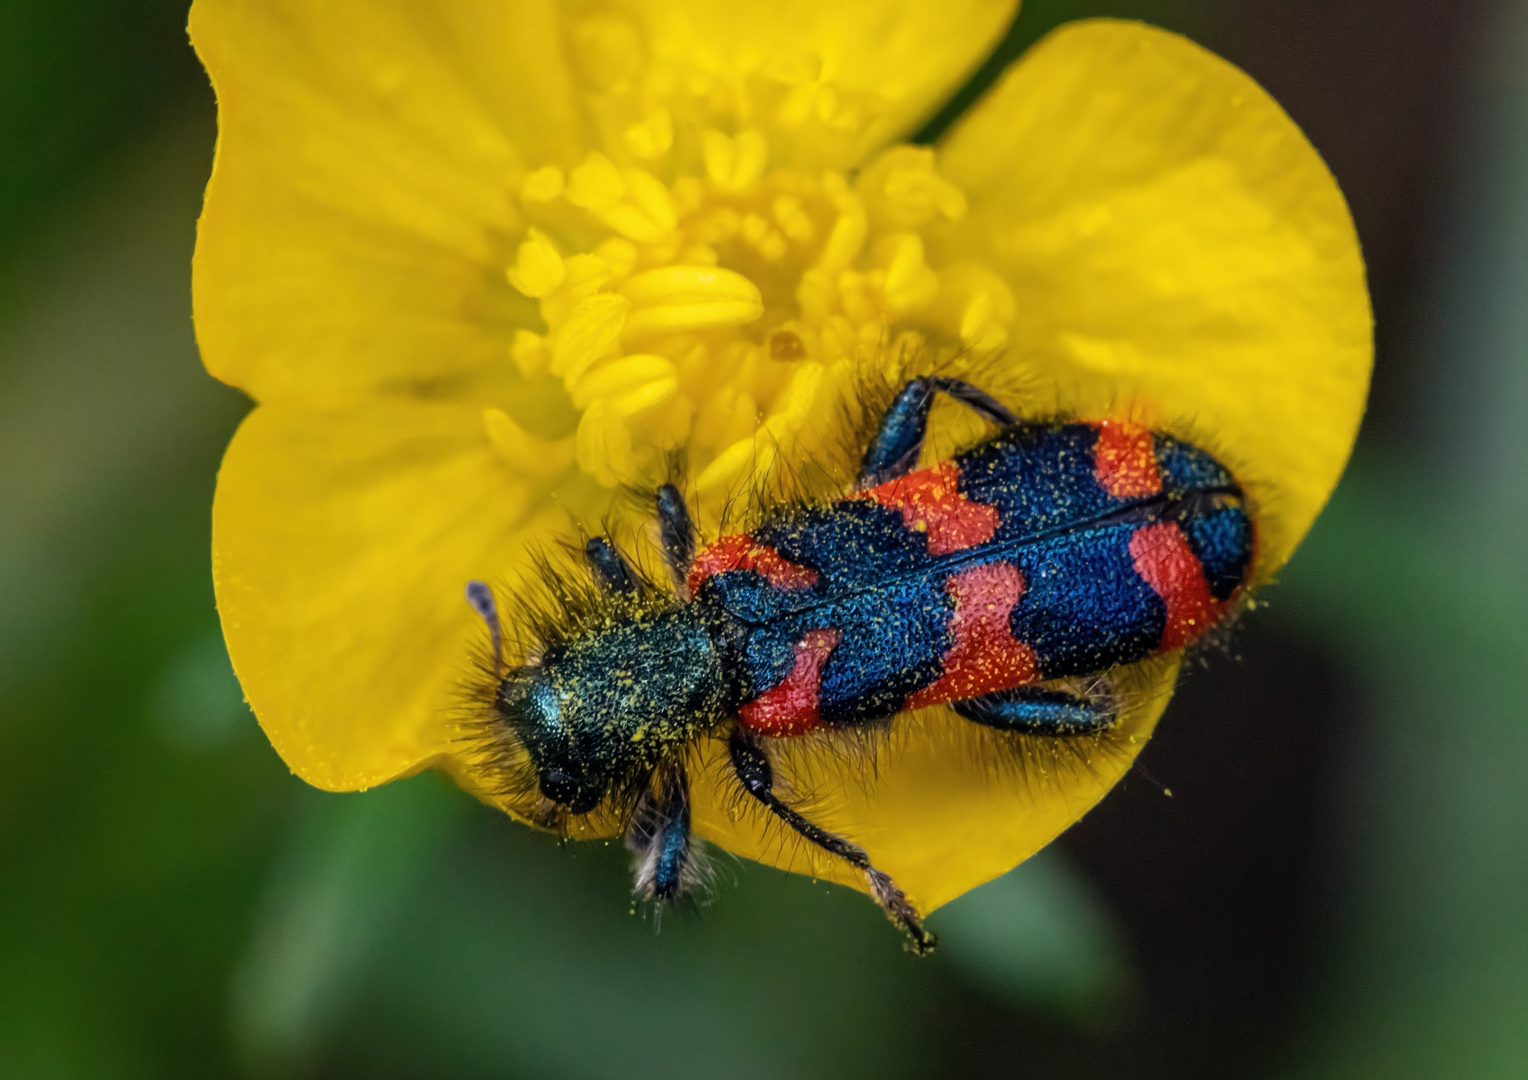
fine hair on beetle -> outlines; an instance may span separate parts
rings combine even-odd
[[[586,814],[570,814],[540,793],[538,773],[518,731],[513,675],[516,670],[537,667],[547,650],[592,632],[619,618],[660,613],[679,606],[679,599],[644,578],[641,587],[631,594],[603,595],[588,575],[545,548],[528,553],[532,571],[516,589],[495,589],[501,623],[510,629],[497,656],[490,644],[476,652],[473,672],[464,686],[465,712],[458,723],[469,761],[479,773],[495,781],[487,794],[517,816],[535,825],[566,835],[626,823],[644,785],[634,776],[629,784],[616,783],[603,803]]]
[[[934,945],[909,899],[853,839],[826,827],[842,791],[875,786],[883,761],[912,748],[958,761],[1033,799],[1066,790],[1076,777],[1116,771],[1139,747],[1183,648],[1232,609],[1254,552],[1241,486],[1222,463],[1166,426],[1112,407],[1103,421],[1011,407],[974,381],[984,364],[965,352],[933,359],[905,334],[890,364],[861,367],[845,392],[814,407],[837,415],[788,447],[756,436],[753,463],[726,496],[697,505],[682,451],[662,455],[661,480],[621,491],[597,530],[533,552],[529,584],[507,591],[469,582],[468,600],[489,625],[491,646],[466,690],[465,754],[491,800],[533,825],[580,838],[623,832],[635,858],[636,895],[659,903],[704,891],[710,877],[692,821],[692,799],[715,797],[792,864],[857,868],[875,899],[921,953]]]
[[[643,840],[660,832],[662,808],[641,796],[664,773],[718,780],[732,812],[755,818],[787,848],[806,844],[749,796],[722,761],[705,762],[704,746],[689,746],[650,773],[644,768],[618,780],[596,807],[577,814],[543,796],[536,768],[518,732],[514,700],[505,700],[506,676],[519,666],[535,667],[547,650],[623,619],[661,614],[685,604],[684,585],[652,570],[656,545],[645,527],[621,530],[618,519],[641,514],[650,523],[653,497],[662,483],[676,483],[684,492],[688,462],[682,449],[663,454],[662,480],[624,486],[614,505],[627,513],[608,514],[600,523],[636,587],[629,593],[607,593],[597,587],[572,538],[528,552],[531,571],[516,588],[494,588],[503,641],[497,655],[491,642],[479,644],[463,686],[460,738],[474,772],[491,782],[486,796],[526,822],[565,836],[591,836],[626,830],[636,861],[638,895],[647,888],[655,852]],[[850,486],[854,452],[847,439],[828,457],[774,453],[770,470],[753,469],[725,498],[719,522],[701,535],[700,543],[756,525],[779,508],[826,501]],[[827,743],[835,760],[862,763],[867,782],[874,772],[875,752],[892,726],[890,718],[883,723],[823,734],[775,749],[781,760],[778,785],[794,806],[809,814],[822,809],[818,780],[801,766]],[[712,872],[696,838],[685,864],[684,893],[703,894]],[[856,432],[869,432],[874,410],[839,402],[839,408]],[[859,387],[884,408],[893,391],[883,378],[862,378]]]

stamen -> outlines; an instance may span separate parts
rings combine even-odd
[[[664,450],[685,445],[701,491],[732,494],[750,473],[769,472],[780,453],[824,450],[837,399],[853,387],[859,365],[869,360],[885,367],[923,361],[886,351],[885,342],[916,339],[949,356],[964,348],[996,351],[1008,342],[1015,300],[1002,280],[983,267],[938,265],[926,228],[964,216],[965,194],[939,174],[933,148],[898,146],[885,151],[852,181],[841,171],[797,171],[770,166],[772,154],[795,161],[836,160],[877,121],[879,105],[834,86],[819,61],[761,73],[757,91],[649,58],[627,19],[599,14],[579,22],[572,43],[591,118],[609,142],[566,172],[552,163],[531,170],[518,181],[520,206],[532,223],[506,272],[514,289],[538,302],[546,332],[518,329],[507,349],[514,367],[528,381],[553,375],[581,413],[575,438],[553,445],[531,439],[502,412],[484,420],[489,440],[506,461],[527,453],[539,461],[521,469],[542,477],[572,461],[604,487],[630,482],[660,469]],[[714,520],[716,499],[699,505],[703,518]],[[559,488],[559,499],[578,498],[576,486]]]
[[[920,229],[940,218],[952,221],[961,219],[966,211],[966,198],[962,191],[936,172],[934,151],[928,147],[898,146],[887,151],[867,170],[862,186],[877,216],[883,218],[889,227],[902,230]]]
[[[896,313],[903,314],[916,311],[932,301],[939,291],[939,277],[925,264],[923,241],[917,233],[905,232],[883,238],[877,245],[877,254],[885,267],[883,290],[886,305]]]
[[[738,273],[712,266],[669,266],[635,275],[622,286],[622,294],[633,302],[634,309],[626,322],[626,336],[631,337],[659,331],[668,332],[743,325],[758,319],[763,314],[763,301],[757,286]]]
[[[763,134],[756,130],[745,130],[733,138],[713,129],[703,132],[702,148],[708,177],[720,189],[730,192],[743,192],[750,188],[763,174],[768,161],[768,144]]]
[[[529,232],[529,238],[519,246],[516,265],[508,271],[508,279],[511,285],[527,296],[537,298],[547,295],[562,284],[566,275],[563,259],[551,242],[540,230],[533,228]]]
[[[788,253],[788,246],[784,236],[773,228],[762,214],[750,214],[745,216],[742,222],[741,235],[745,242],[767,261],[772,263],[781,261]]]
[[[532,378],[545,371],[550,361],[550,356],[543,336],[528,330],[516,330],[511,350],[511,356],[523,377]]]
[[[811,241],[815,234],[815,228],[810,217],[806,212],[800,200],[794,196],[789,194],[777,196],[773,201],[771,208],[776,221],[785,235],[792,241],[803,244]]]
[[[597,398],[614,398],[629,394],[654,383],[668,381],[677,389],[678,383],[678,369],[674,362],[664,357],[650,354],[632,354],[600,366],[586,375],[574,386],[572,393],[574,406],[583,410]]]
[[[562,378],[567,386],[574,385],[589,366],[612,350],[628,320],[630,301],[616,293],[597,293],[583,299],[568,317],[564,326],[560,328],[550,367],[551,373]]]
[[[673,124],[671,115],[666,109],[658,108],[648,115],[646,119],[627,128],[623,134],[623,143],[630,152],[639,158],[646,160],[656,159],[667,153],[673,142]]]
[[[622,395],[612,398],[612,406],[616,412],[625,417],[630,417],[655,407],[673,398],[678,390],[678,380],[675,376],[651,380]]]
[[[867,235],[868,223],[864,205],[859,198],[846,191],[836,199],[838,214],[828,239],[818,260],[817,268],[830,274],[837,273],[850,267],[862,248]]]
[[[726,493],[736,488],[740,480],[749,475],[767,476],[772,471],[777,454],[777,440],[767,431],[761,431],[758,435],[738,441],[719,454],[695,480],[695,490],[703,495],[719,492]]]
[[[677,226],[676,211],[668,189],[664,184],[651,174],[639,169],[628,169],[625,174],[632,203],[659,232],[660,237],[670,232]]]
[[[562,170],[555,166],[547,166],[528,173],[522,182],[520,190],[520,198],[527,203],[550,203],[562,194],[564,186],[564,178]]]
[[[615,207],[626,195],[626,184],[620,170],[605,155],[592,151],[580,165],[574,168],[570,175],[566,194],[569,202],[584,209],[601,210]]]
[[[573,460],[572,448],[568,440],[553,442],[536,438],[528,433],[503,411],[496,408],[485,408],[483,412],[484,427],[493,448],[503,460],[520,474],[536,477],[552,476],[564,471]]]
[[[615,406],[604,400],[595,400],[584,412],[576,436],[576,453],[580,468],[605,487],[615,487],[632,475],[634,462],[631,435],[624,418]]]

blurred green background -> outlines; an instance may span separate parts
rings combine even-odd
[[[243,706],[218,633],[208,572],[208,511],[219,454],[248,403],[201,372],[190,328],[189,259],[216,119],[175,0],[5,0],[0,9],[0,1077],[482,1077],[1528,1077],[1528,401],[1528,0],[1138,0],[1031,0],[986,75],[1061,20],[1100,13],[1138,17],[1188,33],[1257,76],[1305,128],[1345,187],[1366,246],[1379,328],[1375,396],[1353,466],[1306,546],[1225,656],[1191,673],[1132,777],[1054,849],[933,917],[945,945],[930,962],[904,956],[875,908],[856,895],[748,864],[726,864],[719,900],[698,917],[669,917],[661,935],[628,911],[626,855],[617,847],[563,847],[499,818],[429,775],[361,796],[321,795],[289,776]]]

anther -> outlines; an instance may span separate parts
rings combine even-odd
[[[511,285],[528,297],[537,298],[547,295],[563,283],[566,272],[563,260],[549,239],[539,230],[531,228],[527,240],[519,245],[516,265],[507,271],[507,276]]]
[[[522,201],[529,203],[550,203],[562,194],[564,186],[564,178],[562,170],[555,166],[545,166],[526,175],[521,184],[520,195]]]
[[[869,229],[864,204],[850,192],[839,198],[839,214],[819,256],[817,267],[830,273],[834,273],[847,269],[858,255],[865,241]]]
[[[639,169],[628,169],[625,174],[632,203],[636,206],[662,235],[672,231],[676,226],[675,208],[667,187],[651,174]]]
[[[622,285],[621,294],[630,300],[634,308],[626,322],[625,331],[628,336],[661,331],[668,332],[743,325],[758,319],[763,314],[763,300],[758,288],[747,278],[735,272],[713,266],[667,266],[636,274]]]
[[[627,128],[623,134],[623,141],[627,149],[636,156],[645,160],[651,160],[660,157],[671,148],[673,137],[673,124],[671,115],[666,109],[658,108],[644,120]]]
[[[717,187],[728,191],[739,192],[748,188],[763,175],[768,159],[768,143],[764,136],[756,130],[741,131],[735,138],[709,128],[702,136],[702,150],[708,176]]]
[[[490,444],[505,463],[513,467],[520,473],[534,477],[552,476],[567,468],[573,457],[567,440],[552,442],[538,438],[528,433],[501,409],[490,407],[483,410],[483,424]]]
[[[511,347],[511,356],[523,377],[532,378],[544,372],[550,359],[546,346],[545,337],[530,330],[516,329]]]
[[[575,385],[589,367],[612,350],[628,320],[630,302],[626,297],[613,293],[597,293],[582,300],[569,315],[566,322],[559,330],[550,368],[551,372],[564,380],[565,385]]]
[[[584,209],[601,210],[616,206],[626,195],[626,183],[619,169],[605,156],[597,152],[591,152],[582,163],[571,171],[566,194],[571,203]]]
[[[921,237],[915,233],[899,233],[885,238],[877,244],[877,253],[886,260],[884,294],[887,305],[899,313],[913,311],[932,301],[939,292],[939,277],[925,264],[924,247]]]
[[[631,354],[601,365],[584,375],[572,388],[572,397],[575,408],[585,409],[596,398],[619,398],[661,382],[671,383],[677,391],[678,370],[674,362],[664,357],[650,354]]]
[[[613,404],[603,399],[597,399],[584,411],[575,438],[576,456],[580,469],[605,487],[614,487],[631,479],[635,468],[632,438],[626,419]]]

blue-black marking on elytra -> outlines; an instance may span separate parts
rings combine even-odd
[[[1055,529],[1088,524],[1119,510],[1127,502],[1113,498],[1099,485],[1095,473],[1095,451],[1099,432],[1089,424],[1027,426],[1001,435],[982,446],[958,456],[962,492],[973,501],[998,507],[1000,518],[994,542],[1024,541]]]
[[[1254,544],[1253,526],[1233,477],[1211,454],[1180,440],[1120,422],[1021,424],[1001,403],[958,379],[910,380],[887,410],[851,494],[831,504],[789,503],[766,512],[755,528],[697,550],[685,500],[671,484],[657,495],[660,546],[687,599],[639,579],[603,537],[587,544],[588,562],[601,591],[579,616],[551,629],[537,660],[495,675],[486,751],[493,761],[523,751],[533,819],[549,824],[601,809],[622,820],[639,861],[639,892],[660,902],[684,892],[692,858],[686,766],[701,740],[724,735],[738,784],[801,837],[864,871],[872,893],[922,952],[932,944],[910,902],[857,845],[817,826],[775,795],[767,748],[772,739],[881,722],[908,708],[948,702],[961,717],[992,727],[1052,736],[1102,729],[1115,718],[1108,671],[1193,640],[1221,617],[1247,576]],[[990,439],[934,468],[913,472],[935,393],[948,393],[1000,426]],[[1098,690],[1084,696],[1034,684],[1066,676],[1094,676]],[[483,612],[485,589],[473,584],[473,605]]]
[[[1201,565],[1211,593],[1218,600],[1227,600],[1243,582],[1253,547],[1253,532],[1250,518],[1240,508],[1223,508],[1198,516],[1186,523],[1187,541]]]

